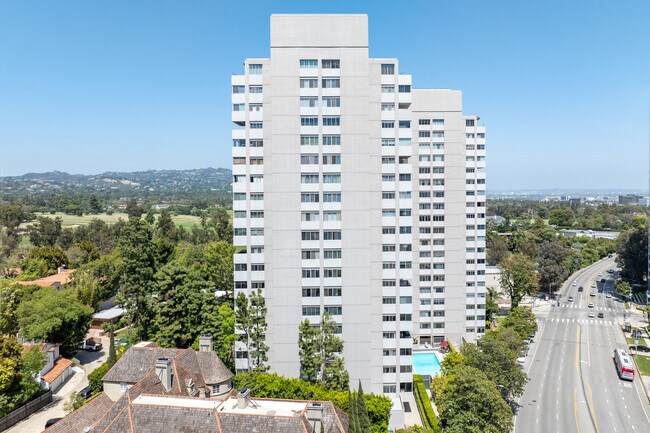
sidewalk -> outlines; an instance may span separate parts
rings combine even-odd
[[[66,415],[63,409],[64,403],[69,399],[69,395],[80,385],[85,377],[85,373],[83,369],[75,366],[73,369],[74,373],[57,392],[53,394],[53,402],[4,432],[10,433],[31,433],[43,431],[46,421],[52,418],[60,418]]]

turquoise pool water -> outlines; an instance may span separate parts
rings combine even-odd
[[[434,352],[413,352],[412,357],[413,367],[415,374],[435,376],[440,373],[441,367],[437,357]]]

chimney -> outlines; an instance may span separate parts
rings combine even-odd
[[[160,358],[156,360],[155,368],[156,374],[165,388],[166,391],[170,391],[172,387],[172,383],[173,377],[171,365],[172,364],[172,360],[168,358]]]
[[[238,393],[237,398],[237,405],[238,409],[244,409],[248,406],[248,402],[250,394],[250,390],[247,386]]]
[[[201,335],[199,338],[199,351],[202,352],[209,352],[213,351],[213,340],[212,335],[208,334],[206,335]]]
[[[323,419],[323,407],[322,403],[312,402],[307,405],[306,415],[309,423],[312,427],[311,432],[320,433]]]

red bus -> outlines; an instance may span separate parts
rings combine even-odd
[[[628,353],[624,350],[620,349],[614,349],[614,360],[618,374],[619,378],[622,379],[633,381],[635,374],[634,365],[632,360]]]

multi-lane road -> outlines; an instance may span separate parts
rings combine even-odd
[[[624,304],[614,296],[608,298],[605,294],[613,292],[614,282],[606,270],[615,266],[613,259],[604,259],[574,275],[573,279],[565,283],[560,292],[559,306],[555,303],[545,303],[536,309],[539,329],[523,367],[530,377],[519,403],[519,407],[515,421],[515,433],[541,433],[560,432],[595,433],[650,432],[650,408],[639,377],[633,382],[623,381],[618,378],[613,360],[614,348],[625,348],[625,340],[621,332],[621,326],[624,321]],[[591,287],[595,281],[602,294]],[[608,279],[604,284],[600,282],[601,278]],[[584,288],[582,292],[577,291],[580,286]],[[597,313],[604,313],[600,319]],[[590,312],[596,317],[589,317]]]

